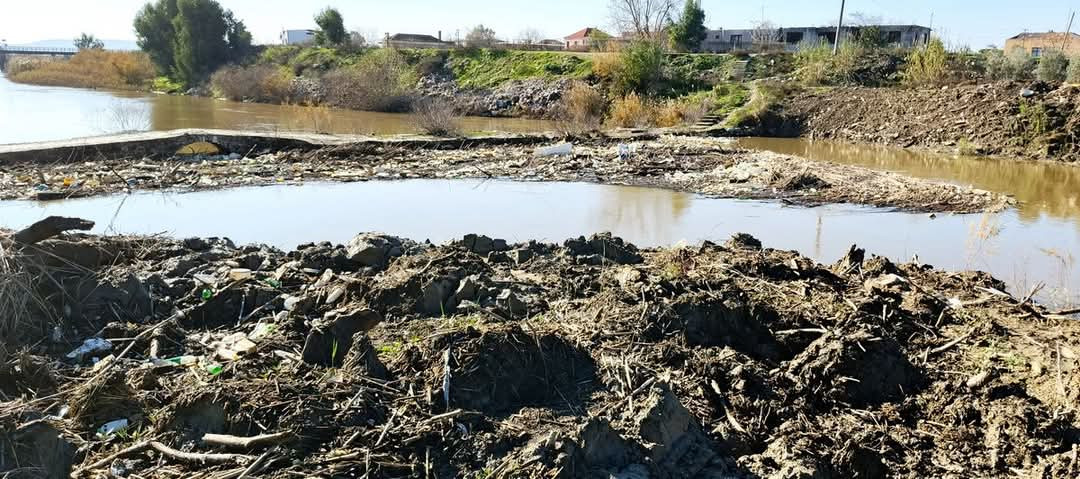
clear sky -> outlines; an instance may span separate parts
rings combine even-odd
[[[586,26],[606,27],[611,23],[606,0],[219,0],[224,7],[231,9],[246,23],[259,43],[273,43],[283,28],[312,28],[314,12],[325,6],[336,6],[343,14],[347,28],[378,38],[385,32],[436,33],[441,29],[448,38],[479,23],[492,27],[501,38],[513,39],[525,28],[535,28],[549,38],[560,38]],[[978,49],[990,44],[1001,46],[1008,37],[1024,31],[1062,31],[1066,28],[1070,10],[1080,10],[1080,0],[848,0],[848,12],[861,12],[891,22],[929,25],[933,13],[933,27],[952,46],[968,46]],[[106,39],[133,40],[132,19],[145,0],[1,0],[0,5],[0,38],[12,44],[44,40],[72,38],[85,31]],[[780,26],[824,25],[835,23],[841,0],[702,0],[710,28],[749,28],[763,17]]]

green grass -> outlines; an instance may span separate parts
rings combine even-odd
[[[785,98],[795,92],[799,87],[788,84],[767,82],[757,84],[751,100],[742,107],[732,112],[725,123],[727,127],[739,127],[752,126],[760,122],[766,113]]]
[[[178,81],[173,80],[165,76],[160,76],[153,79],[151,83],[151,90],[154,91],[168,93],[176,93],[184,90],[184,84]]]
[[[709,113],[716,115],[726,115],[732,112],[746,104],[750,97],[750,91],[744,84],[738,83],[721,83],[709,90],[693,93],[683,98],[683,100],[694,103],[699,103],[704,102],[708,105]]]
[[[578,56],[554,52],[512,51],[481,49],[469,49],[449,52],[448,59],[449,67],[460,86],[467,88],[493,88],[510,81],[532,78],[554,79],[563,78],[584,78],[592,74],[592,62]]]

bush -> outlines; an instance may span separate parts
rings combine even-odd
[[[663,76],[666,58],[662,45],[658,41],[648,40],[636,40],[624,48],[619,54],[620,63],[614,71],[612,89],[617,95],[626,95],[632,93],[651,95],[659,89]]]
[[[460,116],[453,105],[448,99],[433,97],[420,101],[414,109],[414,120],[420,131],[429,135],[447,137],[460,136],[461,133],[459,123]]]
[[[1067,82],[1073,84],[1080,84],[1080,56],[1076,56],[1071,59],[1067,71]]]
[[[397,112],[407,111],[411,103],[417,79],[416,73],[400,54],[392,49],[379,49],[364,55],[356,66],[333,71],[325,75],[322,80],[327,102],[334,106],[353,109],[374,111]]]
[[[801,87],[789,83],[763,82],[757,85],[753,100],[731,113],[726,122],[727,127],[748,127],[761,126],[769,113],[784,99],[798,92]]]
[[[937,84],[945,81],[948,75],[947,62],[947,56],[943,42],[939,39],[935,38],[924,47],[915,49],[909,56],[904,76],[905,83],[916,85],[922,85]]]
[[[214,73],[211,78],[211,86],[216,94],[235,101],[250,100],[260,102],[285,103],[290,100],[293,77],[292,73],[286,69],[270,65],[259,65],[251,67],[231,66],[225,67]]]
[[[146,89],[157,73],[147,54],[140,52],[120,52],[89,49],[81,51],[68,60],[18,63],[13,61],[7,74],[12,81],[42,85],[90,88],[131,89]]]
[[[993,81],[1000,81],[1004,80],[1019,81],[1031,79],[1036,66],[1036,61],[1023,50],[1016,49],[1009,53],[996,49],[989,49],[982,52],[985,59],[986,78]]]
[[[627,95],[614,101],[609,119],[610,124],[617,127],[632,128],[638,128],[647,126],[652,123],[652,113],[649,107],[646,103],[638,94],[632,92]]]
[[[1044,53],[1039,62],[1037,70],[1037,78],[1042,81],[1053,83],[1063,83],[1067,77],[1067,71],[1069,67],[1069,60],[1063,52],[1056,50],[1052,50]]]
[[[694,93],[684,98],[683,102],[698,105],[703,105],[706,109],[707,114],[721,115],[726,115],[744,105],[748,100],[750,95],[747,87],[740,83],[723,83],[717,85],[711,90]]]
[[[558,118],[565,133],[575,133],[587,131],[593,131],[600,128],[607,105],[601,93],[583,82],[574,82],[569,88],[560,101],[558,109]]]
[[[833,54],[833,48],[825,42],[816,44],[807,43],[801,44],[795,55],[796,75],[804,83],[808,85],[831,85],[846,84],[852,82],[859,58],[865,53],[864,49],[854,42],[842,43],[836,55]]]

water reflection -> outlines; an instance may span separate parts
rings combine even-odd
[[[1032,222],[1044,216],[1069,220],[1080,225],[1080,168],[1062,163],[1016,161],[1004,159],[958,157],[889,147],[796,139],[748,138],[737,140],[739,146],[801,156],[808,158],[898,172],[918,177],[946,181],[1011,195],[1021,202],[1018,210],[1021,221]]]
[[[633,237],[642,239],[654,244],[672,244],[693,239],[673,236],[677,231],[676,225],[680,223],[690,206],[695,196],[685,193],[652,188],[628,187],[618,187],[605,192],[601,205],[592,212],[593,224],[610,226],[611,230],[629,232]]]

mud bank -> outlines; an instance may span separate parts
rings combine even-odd
[[[894,264],[855,248],[834,265],[819,265],[793,252],[764,249],[752,238],[739,235],[724,245],[642,250],[604,234],[552,244],[514,244],[474,234],[438,247],[383,235],[361,234],[346,245],[308,244],[289,252],[258,246],[236,247],[226,239],[58,236],[52,227],[3,236],[5,276],[0,277],[0,311],[7,311],[0,360],[0,470],[21,477],[240,477],[634,477],[1074,477],[1080,470],[1077,458],[1080,324],[1001,291],[1001,283],[982,273],[947,273],[922,264]],[[16,284],[33,295],[12,294]]]
[[[608,184],[659,187],[727,198],[778,199],[798,204],[848,203],[926,211],[978,212],[1002,210],[1014,201],[1000,194],[850,166],[817,162],[796,157],[737,149],[724,140],[677,136],[631,135],[622,138],[606,137],[575,140],[569,154],[548,155],[545,151],[556,145],[551,137],[523,136],[454,140],[376,140],[347,142],[321,147],[311,144],[295,149],[253,151],[216,155],[177,155],[170,149],[157,158],[95,156],[89,161],[72,161],[57,156],[55,162],[7,162],[0,174],[0,199],[58,199],[142,189],[171,189],[192,190],[324,180],[351,181],[415,178],[498,178],[528,181],[578,181]]]
[[[1080,88],[1073,86],[1054,87],[1046,83],[1005,83],[912,89],[853,87],[805,90],[781,102],[762,133],[785,136],[793,134],[811,138],[828,139],[906,147],[922,147],[939,151],[1070,162],[1080,161]]]

